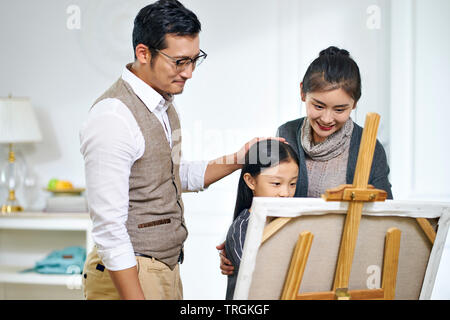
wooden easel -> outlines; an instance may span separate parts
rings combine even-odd
[[[335,189],[326,191],[322,198],[328,201],[349,201],[348,210],[342,235],[333,287],[330,292],[298,293],[312,242],[313,236],[310,232],[303,232],[299,237],[281,299],[312,299],[316,300],[327,299],[393,299],[395,294],[395,286],[398,263],[398,257],[400,245],[400,230],[393,228],[388,231],[385,246],[385,256],[383,270],[382,289],[377,289],[348,291],[350,274],[364,202],[375,201],[384,201],[387,195],[385,191],[376,189],[368,186],[368,182],[376,143],[376,139],[380,116],[374,113],[369,113],[366,118],[355,171],[353,185],[343,185]]]
[[[384,190],[376,189],[368,183],[376,143],[376,139],[380,116],[375,113],[369,113],[366,117],[355,173],[353,185],[342,185],[337,188],[328,190],[321,197],[327,201],[348,201],[349,205],[341,240],[336,271],[332,290],[325,292],[298,293],[307,261],[313,238],[311,232],[305,231],[300,234],[292,257],[282,294],[280,299],[297,300],[307,299],[314,300],[327,300],[336,299],[341,300],[356,299],[394,299],[397,273],[401,231],[396,228],[390,228],[386,235],[382,279],[382,285],[380,289],[348,290],[349,280],[364,202],[385,201],[387,194]],[[265,241],[292,219],[290,218],[277,218],[265,228],[262,241]],[[435,234],[434,230],[426,219],[416,219],[432,243],[434,242]]]

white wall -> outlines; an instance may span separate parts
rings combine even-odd
[[[390,130],[395,130],[392,152],[394,156],[392,166],[395,192],[402,198],[408,198],[449,201],[450,197],[450,170],[448,166],[450,154],[447,127],[450,110],[446,105],[445,95],[450,85],[450,23],[449,19],[450,9],[450,2],[443,0],[423,1],[396,1],[393,9],[398,23],[394,27],[392,40],[393,46],[392,55],[393,89],[391,113],[392,125]]]
[[[394,196],[398,199],[404,199],[442,201],[450,202],[450,173],[449,162],[450,152],[448,138],[448,120],[450,116],[450,110],[446,105],[446,94],[450,86],[450,2],[445,0],[434,0],[430,1],[416,0],[412,1],[402,0],[392,2],[391,71],[391,81],[392,85],[390,114],[391,122],[391,178]],[[439,299],[450,299],[450,237],[448,237],[445,247],[432,298]]]
[[[323,48],[334,45],[347,49],[359,64],[362,74],[363,94],[353,118],[363,126],[366,113],[370,111],[382,114],[379,136],[389,155],[395,195],[405,190],[421,194],[435,192],[431,185],[436,184],[445,196],[439,199],[449,201],[449,171],[443,160],[448,153],[445,147],[444,117],[437,116],[447,111],[439,94],[448,88],[449,51],[441,30],[448,30],[448,0],[414,1],[417,19],[405,25],[417,37],[415,58],[410,64],[399,70],[393,61],[404,62],[403,55],[395,56],[397,23],[406,8],[401,5],[393,9],[389,0],[347,0],[343,1],[271,0],[185,0],[184,4],[196,12],[202,23],[201,48],[209,54],[205,63],[196,70],[184,93],[175,99],[181,116],[184,139],[184,156],[192,160],[211,159],[236,150],[247,140],[255,136],[272,136],[279,125],[302,114],[298,86],[308,65]],[[139,9],[151,1],[87,0],[48,0],[44,1],[6,0],[0,2],[0,96],[29,96],[35,107],[42,127],[44,141],[39,144],[19,147],[20,152],[25,156],[35,181],[30,187],[19,190],[18,194],[22,202],[32,209],[42,209],[47,195],[42,189],[51,177],[71,180],[78,186],[84,186],[83,160],[79,152],[78,130],[92,103],[119,76],[124,65],[132,59],[131,34],[133,19]],[[219,261],[215,246],[220,243],[230,222],[235,200],[238,173],[234,173],[201,193],[184,195],[186,219],[190,234],[186,244],[186,260],[181,269],[186,299],[223,299],[227,279],[219,273]],[[392,89],[403,76],[404,69],[412,87],[409,104],[414,103],[414,108],[395,104],[400,95]],[[72,14],[65,12],[71,4],[79,6],[81,15],[80,29],[68,29],[66,23]],[[417,134],[409,136],[398,122],[402,117],[403,107],[414,120],[408,123],[407,130]],[[403,139],[407,139],[407,150],[412,162],[407,172],[402,165]],[[436,162],[424,157],[432,151]],[[6,148],[1,148],[0,155],[6,160]],[[438,46],[440,50],[425,50],[430,46]],[[414,177],[414,184],[401,183]],[[0,190],[0,197],[7,197],[4,188]],[[430,150],[428,141],[437,141]],[[436,14],[442,15],[447,19],[435,19]],[[401,33],[397,35],[398,41],[404,40]],[[423,167],[435,168],[427,173]],[[437,77],[440,81],[426,81]],[[404,6],[413,3],[405,0]],[[413,90],[425,87],[429,90]]]

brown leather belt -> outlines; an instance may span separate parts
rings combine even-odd
[[[142,256],[140,257],[150,258],[150,259],[154,257],[147,255],[136,252],[134,252],[135,256]]]
[[[134,252],[135,256],[139,256],[152,259],[153,257],[148,255],[137,252]],[[183,259],[184,255],[182,250],[181,249],[180,254],[178,258],[178,261],[176,262],[181,263],[183,262]]]

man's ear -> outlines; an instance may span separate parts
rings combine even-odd
[[[243,177],[244,181],[251,190],[254,191],[255,189],[255,180],[249,173],[245,173]]]
[[[306,99],[306,96],[303,91],[303,82],[301,82],[300,85],[300,91],[301,99],[304,103]]]
[[[138,44],[136,47],[135,51],[136,59],[137,60],[142,64],[149,64],[151,60],[151,53],[148,48],[148,47],[143,44]]]

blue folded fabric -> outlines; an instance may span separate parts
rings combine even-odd
[[[45,258],[35,263],[35,267],[31,269],[25,270],[22,272],[35,272],[45,274],[81,274],[83,269],[84,264],[86,257],[86,249],[82,247],[74,246],[70,247],[67,247],[61,250],[56,250],[52,252]]]

